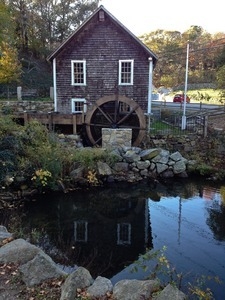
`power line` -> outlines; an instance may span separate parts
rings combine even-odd
[[[203,52],[209,50],[212,52],[212,49],[215,49],[221,47],[225,47],[225,37],[220,39],[209,42],[206,42],[200,45],[208,45],[208,46],[204,48],[194,49],[190,49],[190,54],[192,53]],[[172,56],[186,56],[186,48],[184,48],[182,49],[172,50],[164,52],[159,53],[158,55],[159,59],[162,57],[164,57],[168,55],[166,54],[170,54],[170,58]],[[224,41],[224,42],[213,46],[211,46],[208,44],[217,43],[219,41]],[[200,46],[198,45],[200,44],[196,45],[194,46]],[[173,52],[176,51],[176,53]]]

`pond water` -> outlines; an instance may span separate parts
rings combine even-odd
[[[27,201],[16,217],[14,216],[16,228],[30,236],[31,240],[44,249],[51,257],[68,271],[79,265],[86,267],[94,278],[99,275],[112,279],[113,284],[122,279],[143,279],[150,274],[153,265],[152,261],[143,261],[149,267],[147,271],[139,267],[135,272],[131,272],[141,254],[149,253],[166,248],[165,255],[176,272],[183,274],[183,283],[194,282],[203,276],[218,277],[224,283],[218,284],[214,279],[206,282],[213,292],[215,299],[225,299],[225,183],[216,183],[195,178],[169,181],[164,183],[118,184],[102,188],[95,188],[84,191],[79,190],[68,194],[55,193],[38,196],[32,201]],[[6,227],[10,218],[5,215],[2,221]],[[159,275],[165,280],[164,275]]]

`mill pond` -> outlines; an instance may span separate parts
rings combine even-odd
[[[225,291],[225,183],[217,183],[202,179],[186,179],[174,180],[162,183],[115,184],[102,188],[93,188],[89,190],[78,190],[74,192],[65,194],[61,193],[44,194],[26,202],[16,212],[0,211],[1,223],[7,227],[13,227],[18,234],[28,237],[30,241],[39,246],[64,268],[71,271],[78,266],[84,266],[89,270],[93,277],[100,275],[111,279],[113,284],[122,279],[144,279],[150,275],[153,265],[151,261],[145,260],[144,265],[148,267],[146,271],[140,265],[141,255],[166,248],[163,254],[170,263],[170,268],[174,268],[176,273],[182,273],[182,282],[184,286],[189,282],[196,285],[196,280],[200,280],[201,284],[205,282],[206,286],[211,288],[215,299],[224,299]],[[217,282],[217,276],[222,283]],[[170,278],[163,278],[164,281]]]

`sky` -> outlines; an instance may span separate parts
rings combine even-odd
[[[154,1],[148,0],[101,0],[100,4],[102,5],[127,28],[134,34],[137,36],[159,29],[177,31],[183,32],[189,29],[193,25],[201,26],[203,29],[212,34],[219,32],[225,32],[224,0],[215,0],[211,1],[199,0],[190,0],[186,1],[178,0],[158,0]]]

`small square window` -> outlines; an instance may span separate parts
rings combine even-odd
[[[72,107],[71,106],[72,113],[86,113],[87,109],[86,99],[80,98],[75,98],[71,99],[71,105]]]
[[[134,61],[132,60],[120,60],[119,63],[119,84],[122,85],[133,85],[133,69]]]
[[[86,61],[84,60],[75,60],[71,61],[71,67],[72,77],[71,75],[72,80],[71,84],[73,85],[80,86],[86,85]]]

